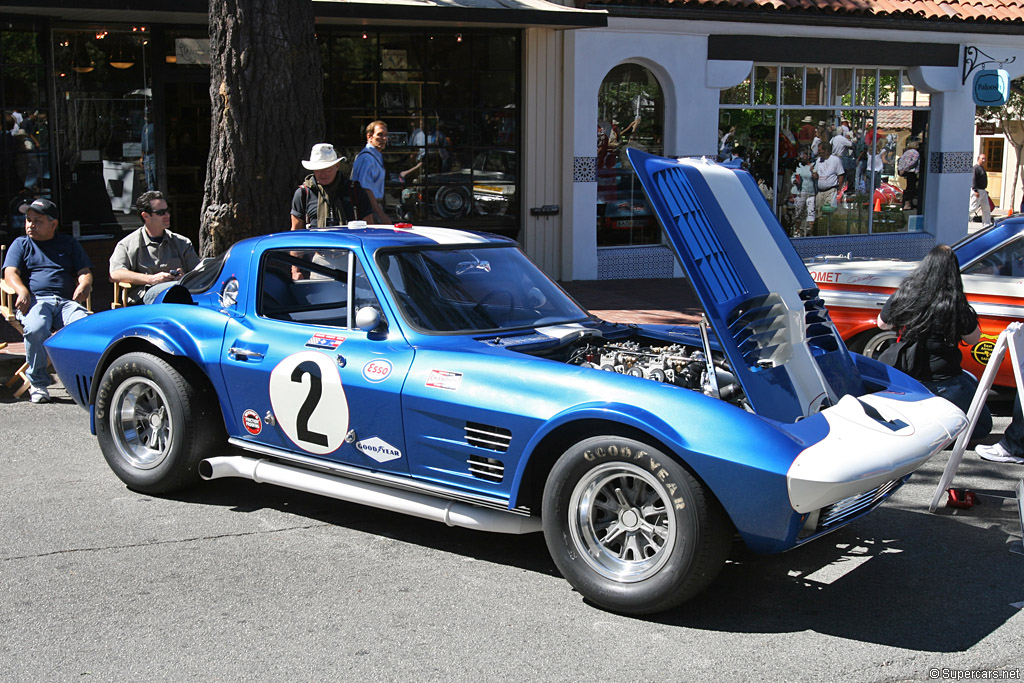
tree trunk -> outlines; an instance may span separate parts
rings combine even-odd
[[[211,137],[200,231],[201,256],[217,255],[242,238],[290,229],[289,201],[303,174],[300,163],[315,142],[320,142],[325,130],[322,91],[322,68],[315,38],[314,15],[311,0],[209,0],[209,20],[211,43],[210,93],[212,106]]]

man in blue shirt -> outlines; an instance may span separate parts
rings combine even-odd
[[[54,327],[61,327],[86,316],[88,312],[84,306],[93,284],[90,260],[78,241],[67,235],[57,234],[58,212],[56,205],[47,199],[37,199],[22,209],[26,216],[26,235],[14,239],[3,265],[5,282],[16,291],[16,315],[23,328],[31,402],[46,403],[51,401],[47,387],[53,382],[47,370],[48,361],[43,343],[49,336]]]
[[[382,153],[387,146],[388,140],[388,127],[384,122],[378,120],[370,123],[366,128],[366,136],[367,144],[359,153],[354,162],[351,174],[351,180],[358,183],[367,194],[372,208],[373,222],[379,224],[390,224],[383,208],[384,187],[386,176]]]

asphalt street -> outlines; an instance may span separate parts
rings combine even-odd
[[[109,471],[89,430],[87,414],[58,389],[54,405],[31,405],[0,389],[0,679],[7,681],[568,681],[899,681],[948,680],[969,670],[998,670],[1011,681],[1024,677],[1024,557],[1008,550],[1022,536],[1015,504],[985,497],[974,509],[926,511],[948,453],[940,454],[886,504],[862,520],[816,542],[779,556],[756,556],[737,550],[711,589],[678,610],[643,620],[606,613],[585,602],[557,573],[539,534],[522,537],[483,534],[245,481],[216,480],[180,496],[160,498],[131,492]],[[1024,466],[988,464],[969,451],[953,485],[980,490],[1009,490],[1024,474]]]

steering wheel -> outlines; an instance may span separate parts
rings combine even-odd
[[[505,288],[499,288],[492,290],[482,297],[474,307],[473,310],[478,312],[485,313],[486,306],[492,299],[498,296],[503,295],[508,298],[508,309],[505,315],[503,322],[507,322],[513,316],[515,307],[514,295],[511,291]],[[494,321],[496,325],[498,321]]]

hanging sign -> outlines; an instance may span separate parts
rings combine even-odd
[[[1007,103],[1010,91],[1010,81],[1008,72],[1002,69],[986,69],[978,72],[975,76],[973,83],[973,98],[976,105],[981,106],[1002,106]]]

